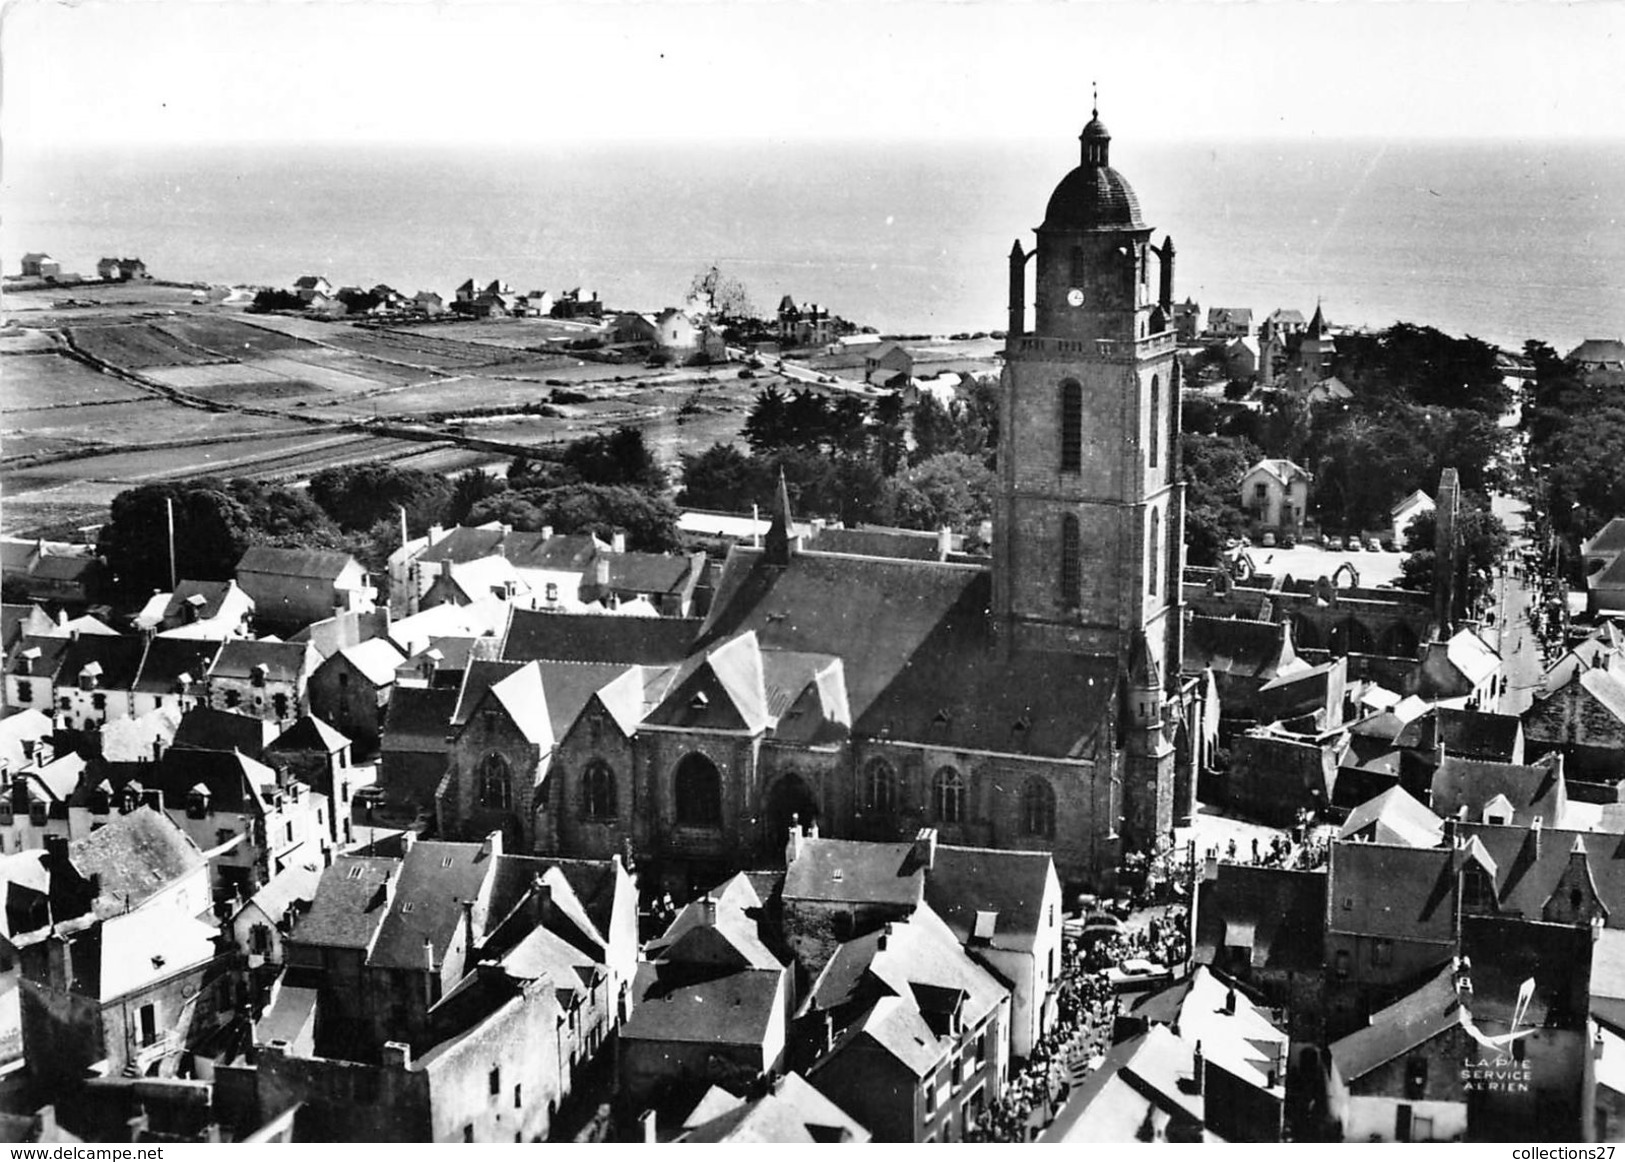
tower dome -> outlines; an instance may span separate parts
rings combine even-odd
[[[1136,195],[1126,179],[1109,165],[1110,132],[1100,119],[1097,107],[1080,135],[1082,163],[1061,181],[1049,200],[1044,223],[1045,228],[1076,231],[1145,230]]]

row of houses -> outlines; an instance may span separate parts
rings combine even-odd
[[[21,256],[20,275],[25,278],[39,278],[51,281],[79,282],[83,279],[78,274],[64,273],[60,262],[46,252],[30,252]],[[105,282],[122,282],[151,279],[145,264],[141,259],[133,257],[104,257],[99,260],[97,266],[97,278]]]

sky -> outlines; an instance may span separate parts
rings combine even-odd
[[[1625,0],[1582,3],[1384,0],[1162,0],[894,0],[606,0],[522,3],[401,0],[11,0],[0,24],[0,139],[8,151],[225,142],[402,142],[534,145],[583,141],[885,139],[969,142],[1076,134],[1097,81],[1102,115],[1115,134],[1149,142],[1238,138],[1625,138]]]

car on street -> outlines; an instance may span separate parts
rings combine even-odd
[[[1172,970],[1158,962],[1144,958],[1129,958],[1107,971],[1107,978],[1114,991],[1120,993],[1131,993],[1151,990],[1172,981]]]

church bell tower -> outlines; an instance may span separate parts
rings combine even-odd
[[[994,541],[994,613],[1008,649],[1015,651],[1074,651],[1117,658],[1124,676],[1125,828],[1142,842],[1166,837],[1172,750],[1164,728],[1166,694],[1180,675],[1183,490],[1178,481],[1179,385],[1172,317],[1174,247],[1170,239],[1155,248],[1132,187],[1110,164],[1111,136],[1096,111],[1080,135],[1081,161],[1054,189],[1031,253],[1017,240],[1009,256],[1010,314],[1003,376]],[[1034,260],[1031,326],[1027,319],[1028,266]]]

